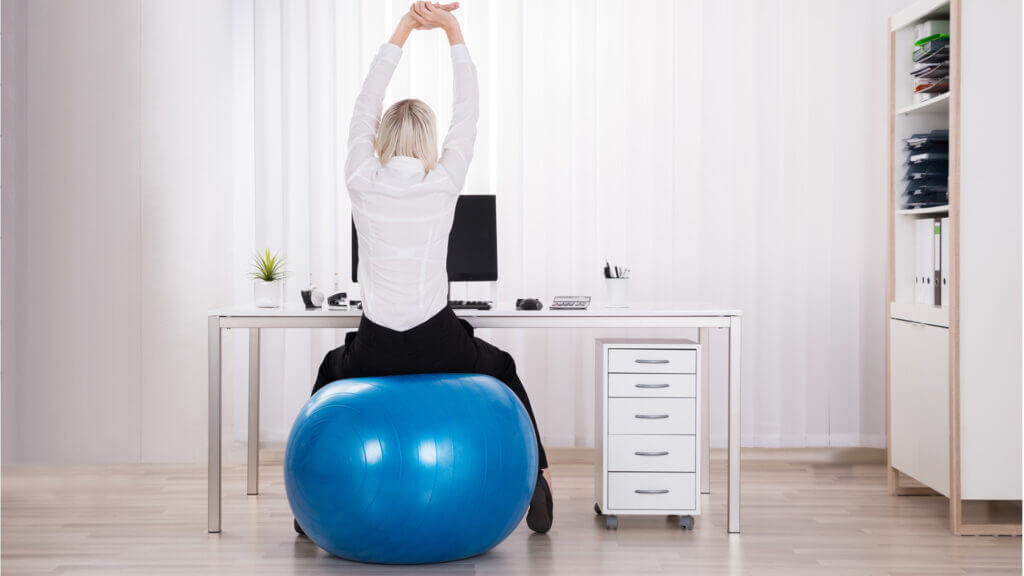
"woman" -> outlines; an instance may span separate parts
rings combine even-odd
[[[389,43],[384,44],[374,59],[356,103],[350,126],[346,177],[359,243],[359,275],[364,312],[357,332],[347,334],[345,345],[328,353],[319,370],[313,393],[329,383],[342,378],[419,373],[479,373],[493,376],[507,385],[522,400],[537,433],[539,461],[538,481],[526,520],[533,532],[546,533],[550,528],[553,515],[548,464],[530,403],[511,355],[474,336],[472,327],[457,318],[448,305],[448,281],[446,271],[447,242],[457,201],[472,157],[479,113],[477,76],[457,20],[450,14],[459,4],[440,5],[416,1],[400,21]],[[454,81],[453,118],[439,158],[433,113],[425,103],[411,98],[394,103],[381,117],[382,97],[402,54],[401,48],[413,29],[444,29],[450,42]]]

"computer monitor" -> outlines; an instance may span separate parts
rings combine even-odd
[[[449,281],[496,281],[498,276],[496,234],[496,204],[494,195],[463,195],[458,197],[452,228],[449,235],[447,261],[447,273]],[[351,276],[353,282],[358,282],[358,240],[354,221],[351,227],[352,261]]]

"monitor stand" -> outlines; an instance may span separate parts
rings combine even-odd
[[[475,310],[490,310],[492,306],[490,301],[458,300],[451,300],[451,283],[449,280],[448,285],[448,303],[450,308],[454,310],[466,310],[470,309]]]

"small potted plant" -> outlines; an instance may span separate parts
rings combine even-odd
[[[275,308],[281,306],[282,296],[282,280],[286,277],[287,273],[284,268],[284,259],[276,253],[272,254],[268,248],[262,253],[257,253],[254,258],[253,269],[250,275],[254,280],[254,299],[257,307]]]

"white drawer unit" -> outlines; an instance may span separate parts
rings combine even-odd
[[[609,382],[608,397],[684,397],[695,398],[697,385],[696,374],[654,374],[632,373],[613,373],[608,375]]]
[[[608,398],[608,435],[634,434],[696,434],[696,398]]]
[[[608,440],[608,472],[696,472],[696,435],[609,435]]]
[[[617,529],[619,515],[668,515],[680,517],[679,527],[692,530],[695,516],[700,514],[700,477],[701,423],[700,372],[700,345],[688,340],[599,339],[596,343],[597,377],[595,408],[596,447],[595,468],[595,511],[605,517],[606,529]]]
[[[692,473],[612,472],[608,476],[609,505],[617,509],[626,509],[646,511],[671,509],[682,510],[693,510],[696,506],[697,494],[696,485],[696,475]]]
[[[624,347],[608,350],[608,364],[607,373],[632,373],[655,374],[667,373],[676,374],[695,374],[697,363],[697,350],[688,350],[649,348],[628,348]]]

